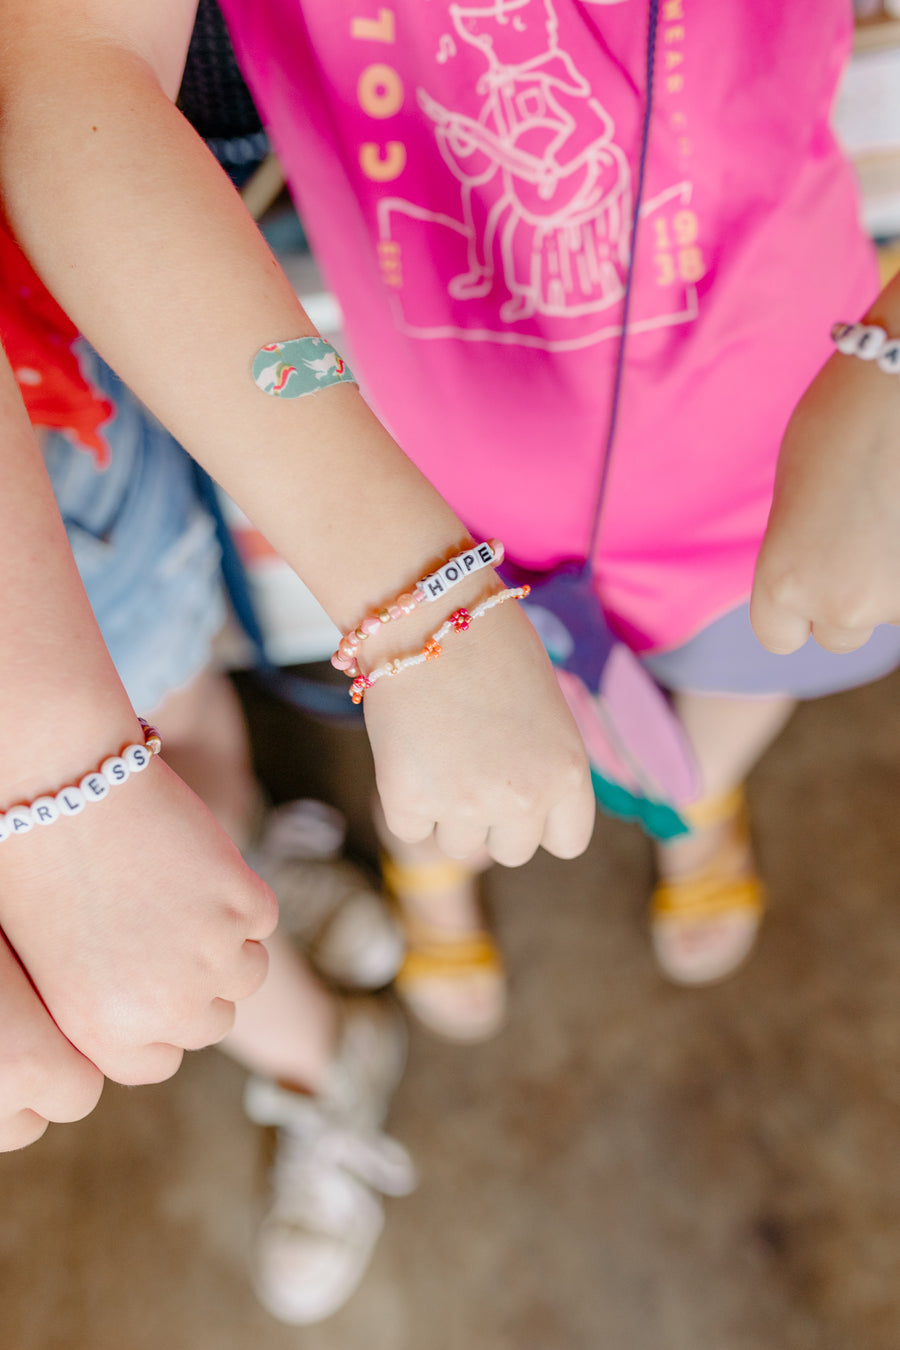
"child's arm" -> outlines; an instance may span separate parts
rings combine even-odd
[[[835,353],[803,396],[791,420],[781,450],[770,519],[758,562],[750,614],[759,640],[776,653],[795,651],[811,634],[823,647],[839,653],[861,647],[877,624],[900,622],[900,379],[859,358]],[[893,335],[900,335],[900,277],[886,287],[865,318]]]
[[[260,393],[249,376],[252,357],[263,344],[313,331],[289,285],[223,173],[172,104],[192,15],[189,0],[140,5],[122,0],[4,0],[4,44],[0,56],[0,181],[11,222],[35,265],[74,320],[157,415],[230,492],[343,628],[402,589],[467,538],[460,521],[400,451],[350,384],[299,400],[281,401]],[[421,837],[436,824],[440,841],[456,853],[487,840],[500,861],[523,862],[540,843],[564,857],[582,851],[590,835],[593,806],[583,748],[527,621],[512,604],[484,618],[438,662],[374,689],[367,714],[388,824],[403,837]],[[454,607],[478,600],[491,578],[478,573],[441,605],[426,606],[403,625],[401,650],[413,649]],[[397,649],[396,631],[371,643],[370,660]]]
[[[0,841],[0,925],[60,1030],[101,1071],[123,1082],[155,1081],[175,1072],[184,1049],[211,1043],[229,1029],[232,1000],[252,992],[262,982],[267,958],[260,942],[275,925],[275,901],[196,798],[161,761],[157,761],[75,816]],[[142,740],[140,728],[103,643],[75,567],[40,454],[8,363],[0,352],[0,633],[0,812],[76,783],[127,744]],[[43,1118],[69,1119],[89,1108],[97,1077],[55,1037],[43,1006],[14,973],[0,976],[0,1144],[16,1138],[14,1116],[29,1105]],[[32,1102],[23,1099],[34,1058],[46,1054],[45,1073],[33,1062]],[[18,1123],[27,1135],[28,1117]]]
[[[53,1022],[10,948],[0,933],[0,1152],[21,1148],[41,1137],[50,1121],[76,1121],[89,1113],[98,1101],[103,1085],[103,1076],[90,1061],[73,1048]]]

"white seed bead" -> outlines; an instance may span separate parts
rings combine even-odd
[[[48,825],[59,819],[60,811],[54,796],[42,796],[31,803],[32,822],[37,825]]]
[[[856,339],[855,355],[863,360],[875,360],[883,349],[887,341],[887,335],[882,328],[872,325],[862,325]]]
[[[131,773],[139,773],[148,767],[152,759],[152,752],[143,744],[134,743],[128,746],[123,752],[121,758]]]
[[[885,343],[876,359],[877,366],[884,372],[890,374],[900,373],[900,339],[890,339]]]
[[[125,782],[130,775],[130,769],[122,756],[113,756],[106,759],[100,766],[100,772],[110,786],[115,786]]]
[[[88,804],[102,800],[110,791],[109,785],[101,773],[95,772],[87,775],[80,781],[79,786]]]
[[[17,804],[7,809],[5,816],[6,823],[9,828],[10,834],[15,835],[25,834],[33,828],[33,823],[29,806],[24,804]]]
[[[56,803],[62,816],[73,816],[78,814],[87,806],[85,795],[79,787],[72,785],[60,790],[56,795]]]

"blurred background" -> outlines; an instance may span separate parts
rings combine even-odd
[[[750,779],[749,792],[770,907],[757,951],[747,968],[722,987],[691,992],[667,986],[656,973],[643,925],[651,872],[649,845],[636,828],[600,817],[589,853],[567,864],[541,854],[522,870],[491,869],[483,879],[485,897],[512,974],[511,1014],[507,1028],[487,1045],[456,1048],[411,1028],[409,1068],[395,1100],[389,1128],[410,1147],[422,1175],[414,1196],[388,1205],[387,1227],[360,1290],[332,1320],[310,1329],[282,1326],[259,1308],[245,1270],[250,1237],[264,1195],[265,1163],[260,1134],[241,1112],[244,1073],[214,1050],[190,1055],[174,1081],[140,1090],[108,1085],[97,1111],[18,1154],[0,1156],[0,1344],[17,1350],[470,1350],[895,1350],[900,1340],[900,1013],[898,1009],[900,857],[900,674],[870,686],[804,706]],[[362,724],[319,720],[263,692],[249,669],[246,647],[236,638],[226,649],[252,728],[259,773],[275,802],[310,796],[335,805],[348,820],[348,853],[371,869],[377,855],[370,822],[371,766]],[[900,19],[878,4],[859,3],[857,49],[836,113],[838,128],[859,167],[867,226],[879,243],[886,273],[900,262]],[[332,629],[275,559],[259,556],[251,574],[273,654],[306,676],[328,682]],[[271,164],[258,187],[266,231],[323,333],[341,327]]]

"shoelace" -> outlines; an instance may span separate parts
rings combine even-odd
[[[335,1123],[312,1109],[301,1127],[283,1125],[279,1132],[279,1145],[273,1178],[274,1188],[283,1206],[290,1208],[292,1199],[302,1211],[310,1207],[314,1212],[330,1208],[329,1201],[336,1193],[345,1191],[342,1174],[348,1174],[381,1194],[396,1196],[408,1194],[415,1185],[415,1170],[408,1152],[397,1140],[378,1130],[365,1130]]]

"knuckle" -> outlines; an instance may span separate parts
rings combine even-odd
[[[153,1046],[144,1047],[140,1052],[135,1052],[124,1058],[122,1063],[107,1069],[107,1076],[114,1081],[125,1086],[141,1086],[163,1082],[173,1077],[180,1067],[184,1053],[182,1049],[171,1045],[158,1044]]]
[[[0,1153],[16,1151],[38,1141],[48,1129],[49,1121],[32,1110],[23,1110],[0,1123]]]
[[[761,578],[761,589],[778,608],[793,610],[797,604],[804,588],[797,568],[792,566],[782,566],[775,570],[771,570]]]

